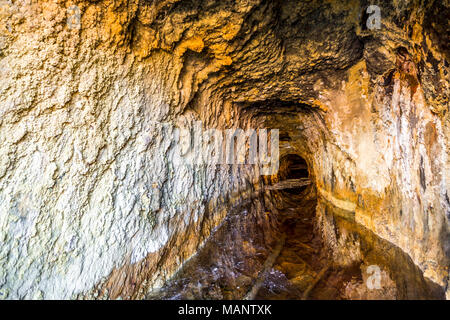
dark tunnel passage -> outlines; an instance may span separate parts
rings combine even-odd
[[[146,299],[225,299],[268,300],[291,299],[296,300],[373,299],[442,298],[442,291],[426,281],[421,272],[402,251],[354,222],[353,213],[343,211],[321,196],[320,186],[316,186],[315,171],[312,167],[314,156],[309,149],[302,149],[304,138],[294,130],[283,130],[280,134],[283,152],[279,159],[279,168],[276,174],[260,178],[253,194],[232,207],[229,198],[223,200],[226,207],[226,216],[223,222],[207,239],[199,252],[188,261],[164,286],[149,293]],[[367,285],[371,270],[378,270],[383,289],[372,289]],[[280,123],[288,124],[289,119],[273,117],[267,127],[281,127]],[[411,271],[403,274],[403,268]]]
[[[307,185],[297,186],[300,184],[309,182],[309,172],[307,163],[305,159],[300,156],[296,154],[287,154],[280,159],[280,169],[278,174],[278,178],[279,182],[286,181],[291,181],[293,184],[286,184],[286,188],[282,191],[292,194],[298,194],[306,189]]]
[[[306,162],[303,158],[296,154],[288,154],[280,159],[280,165],[281,169],[279,174],[281,179],[293,179],[308,178],[308,167]]]
[[[261,192],[235,207],[228,208],[224,222],[207,240],[201,250],[180,269],[173,278],[162,287],[150,293],[146,299],[220,299],[271,300],[290,299],[294,300],[375,299],[419,299],[442,298],[442,291],[424,278],[421,272],[406,254],[399,249],[368,230],[355,224],[348,212],[344,212],[323,199],[314,183],[313,170],[300,154],[291,152],[280,156],[278,173],[261,180]],[[382,289],[371,289],[367,285],[371,270],[378,270]],[[405,268],[409,269],[408,273],[401,272]]]

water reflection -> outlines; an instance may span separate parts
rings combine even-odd
[[[312,187],[300,194],[273,192],[269,198],[259,197],[231,211],[225,220],[194,257],[187,262],[170,282],[161,289],[148,295],[148,299],[243,299],[262,278],[263,282],[257,291],[255,299],[444,299],[444,290],[440,286],[425,278],[422,272],[402,250],[355,222],[353,214],[335,207],[324,200],[316,200],[315,191]],[[286,238],[284,246],[275,262],[265,273],[262,272],[264,264],[283,234]],[[277,208],[267,209],[276,202]]]
[[[336,266],[347,267],[358,266],[361,272],[359,279],[355,279],[347,285],[345,294],[350,298],[404,299],[444,299],[445,295],[443,288],[424,277],[422,271],[415,265],[410,257],[398,247],[378,236],[370,230],[355,222],[353,213],[347,212],[333,206],[324,200],[319,200],[317,207],[317,225],[323,235],[324,243],[330,254],[330,258]]]

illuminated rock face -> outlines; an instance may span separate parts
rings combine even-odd
[[[260,193],[261,179],[258,169],[251,165],[219,166],[174,166],[173,127],[190,125],[201,120],[205,128],[278,128],[290,137],[280,145],[280,154],[297,153],[306,159],[319,194],[332,205],[354,213],[356,221],[407,253],[428,279],[444,288],[448,288],[450,191],[448,180],[450,123],[448,115],[449,75],[449,50],[446,38],[448,7],[435,0],[420,8],[418,0],[381,7],[381,29],[366,28],[368,2],[354,1],[345,5],[332,1],[126,1],[25,1],[1,2],[0,85],[0,298],[140,298],[166,281],[196,251],[226,215],[228,208]]]

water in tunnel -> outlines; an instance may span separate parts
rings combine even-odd
[[[450,298],[450,188],[448,172],[450,165],[450,143],[448,18],[450,7],[447,0],[376,1],[372,6],[365,0],[333,1],[233,0],[58,0],[0,1],[0,299],[437,299]]]
[[[279,171],[274,175],[263,178],[264,182],[247,201],[229,209],[225,221],[208,239],[200,251],[179,270],[173,278],[162,287],[150,293],[147,299],[270,299],[304,299],[442,299],[443,293],[439,286],[426,279],[408,255],[399,248],[382,239],[371,231],[355,223],[354,217],[350,212],[340,209],[319,195],[317,185],[306,160],[299,153],[287,152],[279,158]],[[282,148],[287,146],[300,146],[304,141],[294,134],[283,134]]]
[[[307,183],[310,183],[309,176],[308,166],[306,161],[300,155],[294,154],[288,154],[281,157],[280,160],[280,167],[277,175],[277,179],[280,185],[284,186],[284,190],[285,192],[297,194],[300,193],[306,189]]]

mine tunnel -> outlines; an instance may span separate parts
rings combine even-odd
[[[439,286],[424,278],[421,271],[402,250],[377,236],[371,231],[355,223],[353,213],[335,204],[319,193],[324,181],[332,187],[336,184],[337,169],[332,168],[329,177],[317,180],[312,164],[319,151],[307,145],[313,140],[322,138],[317,131],[318,112],[309,105],[271,100],[243,109],[242,115],[258,118],[270,128],[281,128],[279,136],[281,154],[279,158],[279,168],[274,174],[260,177],[258,185],[251,189],[259,195],[230,209],[230,199],[226,200],[227,215],[223,224],[206,242],[205,246],[169,281],[161,288],[149,293],[147,299],[249,299],[264,300],[279,299],[300,300],[367,299],[441,299],[443,294]],[[373,270],[380,274],[374,289],[366,284]],[[409,269],[408,273],[401,272],[405,268]]]
[[[281,172],[279,173],[281,180],[288,179],[297,179],[308,178],[309,174],[308,173],[308,167],[306,161],[300,156],[296,154],[289,154],[284,157],[280,159],[280,166],[286,166],[286,171],[284,174]],[[285,161],[287,163],[284,165]]]
[[[294,154],[288,154],[280,158],[280,168],[278,174],[278,179],[280,186],[283,186],[283,190],[289,193],[298,194],[302,192],[311,181],[309,177],[308,167],[305,159],[303,159],[300,155]]]
[[[450,191],[448,173],[450,154],[448,1],[376,1],[372,6],[365,0],[338,1],[230,0],[104,0],[3,1],[0,6],[0,234],[0,299],[291,299],[295,300],[424,299],[450,299]]]

